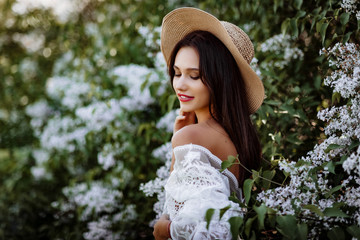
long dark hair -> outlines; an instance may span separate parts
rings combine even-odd
[[[173,68],[177,52],[184,46],[192,47],[199,53],[199,72],[201,80],[207,87],[210,93],[210,97],[209,110],[212,117],[225,129],[236,148],[241,163],[249,169],[255,169],[259,168],[261,159],[261,148],[256,131],[251,121],[245,89],[245,85],[235,60],[232,55],[222,42],[212,34],[206,31],[194,31],[178,42],[173,51],[170,59],[169,72],[171,82],[172,84],[175,72]],[[245,179],[252,175],[240,166],[240,177],[239,182],[242,184]]]

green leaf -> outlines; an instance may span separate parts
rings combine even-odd
[[[248,205],[251,195],[251,192],[254,181],[253,179],[247,179],[244,181],[243,188],[244,192],[245,200],[246,205]]]
[[[301,8],[303,1],[304,0],[295,0],[294,3],[295,8],[299,10]]]
[[[350,38],[350,37],[352,33],[353,32],[349,32],[345,34],[342,41],[344,45],[346,43],[347,43]]]
[[[335,192],[341,189],[342,187],[342,185],[339,185],[333,188],[327,193],[324,195],[328,198],[329,197]]]
[[[149,90],[152,97],[156,98],[157,94],[160,84],[161,83],[156,82],[158,83],[154,83],[149,86]]]
[[[267,208],[267,213],[268,219],[267,219],[270,224],[271,227],[274,228],[275,228],[276,216],[276,212],[275,210],[271,208]]]
[[[320,21],[316,22],[316,32],[319,33],[320,33],[321,27],[323,23],[324,23],[326,19],[321,19]]]
[[[260,207],[255,206],[253,207],[258,216],[259,229],[265,229],[264,224],[265,217],[267,210],[267,208],[264,203],[259,206]]]
[[[206,211],[205,219],[207,223],[206,227],[208,230],[209,226],[209,225],[214,213],[215,213],[215,209],[211,208]]]
[[[327,163],[325,167],[327,167],[328,171],[334,174],[335,174],[335,164],[331,161]]]
[[[295,17],[297,19],[304,17],[306,15],[306,11],[301,10],[299,11],[298,11]]]
[[[348,148],[349,150],[353,150],[352,149],[359,146],[360,144],[360,142],[359,141],[356,141],[352,142]]]
[[[258,216],[254,216],[254,217],[247,219],[246,223],[245,224],[245,233],[248,238],[250,235],[250,233],[252,229],[252,224],[257,217]]]
[[[225,214],[228,209],[230,209],[231,205],[225,207],[221,209],[220,210],[220,220],[224,214]]]
[[[360,227],[356,226],[357,225],[353,225],[351,226],[350,226],[346,228],[347,232],[351,234],[354,237],[358,239],[360,239]]]
[[[282,22],[281,27],[281,31],[283,35],[284,37],[286,33],[290,23],[290,19],[288,17],[286,20]]]
[[[285,237],[291,239],[295,239],[296,237],[296,231],[293,230],[297,228],[296,220],[295,216],[290,215],[287,215],[283,216],[277,216],[276,219],[277,224],[278,222],[277,230]]]
[[[324,215],[323,213],[317,206],[309,204],[310,205],[304,205],[303,208],[306,209],[310,210],[311,212],[315,213],[320,216],[323,217]]]
[[[308,227],[306,223],[301,223],[303,224],[297,224],[297,235],[300,240],[305,240],[309,238],[307,238],[308,232]]]
[[[328,22],[324,22],[321,26],[320,30],[320,34],[322,41],[323,46],[324,44],[325,37],[326,35],[326,31],[329,24]]]
[[[330,217],[341,217],[345,218],[349,217],[348,215],[343,212],[338,208],[337,207],[334,207],[330,208],[326,208],[323,212],[325,216]]]
[[[231,217],[229,220],[230,226],[230,230],[233,237],[233,239],[237,239],[237,237],[239,234],[239,230],[240,228],[243,224],[243,218],[241,217]]]
[[[281,102],[280,101],[272,100],[265,100],[264,103],[275,106],[277,106],[281,105]]]
[[[321,76],[317,75],[314,80],[314,85],[317,90],[319,90],[321,86],[322,80]]]
[[[220,172],[222,172],[226,169],[230,167],[238,162],[238,159],[236,157],[232,156],[228,156],[228,159],[223,161],[222,160]]]
[[[336,92],[334,92],[332,96],[332,104],[336,104],[337,103],[341,100],[341,96],[340,93]]]
[[[229,200],[239,204],[241,207],[243,204],[244,203],[237,198],[239,197],[237,197],[235,192],[232,192],[231,197],[230,195]]]
[[[345,235],[343,231],[340,227],[336,227],[332,229],[327,233],[328,238],[331,240],[341,240],[345,239]]]
[[[345,12],[341,14],[340,17],[340,22],[342,25],[346,25],[348,23],[350,15],[350,13],[346,12]]]
[[[171,111],[173,108],[175,102],[177,98],[175,94],[173,94],[169,96],[168,99],[168,111]]]
[[[348,157],[345,153],[341,158],[339,162],[336,162],[336,165],[342,165],[343,163]]]
[[[274,170],[268,170],[264,171],[262,176],[264,176],[262,177],[266,179],[263,179],[263,183],[262,186],[265,190],[269,189],[271,184],[270,180],[272,180],[276,173],[276,171]]]
[[[142,92],[147,85],[149,81],[149,77],[146,77],[146,80],[142,83],[140,88],[141,92]]]
[[[290,28],[292,32],[292,35],[296,37],[298,37],[298,30],[297,23],[297,19],[294,19],[294,18],[290,20]]]
[[[343,147],[343,146],[336,144],[331,144],[323,151],[326,153],[328,153],[332,150],[338,149]]]

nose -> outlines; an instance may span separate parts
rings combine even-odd
[[[180,91],[184,91],[188,88],[187,87],[186,79],[183,74],[182,76],[178,77],[175,77],[173,81],[173,86],[175,90]]]

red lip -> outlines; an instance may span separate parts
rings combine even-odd
[[[190,101],[193,99],[194,99],[194,97],[183,94],[178,94],[178,97],[181,102],[185,102]]]

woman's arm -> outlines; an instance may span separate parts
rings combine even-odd
[[[160,217],[160,218],[154,226],[154,229],[153,234],[156,240],[166,240],[170,238],[171,240],[170,230],[170,226],[171,222],[169,219],[168,215],[165,214]]]

